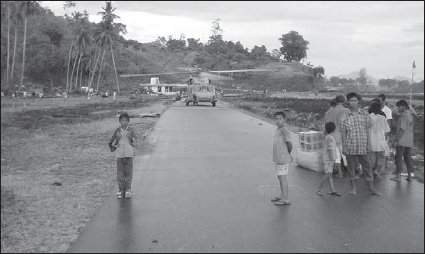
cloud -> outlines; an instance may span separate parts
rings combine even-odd
[[[408,29],[404,29],[403,31],[410,34],[414,34],[418,33],[423,35],[424,33],[424,23],[422,22],[423,23],[419,23],[415,24],[409,28]]]

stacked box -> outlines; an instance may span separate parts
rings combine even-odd
[[[301,151],[314,151],[321,150],[323,147],[324,138],[324,134],[323,132],[315,131],[310,131],[306,132],[300,132],[298,136],[299,136],[299,140],[300,146]]]

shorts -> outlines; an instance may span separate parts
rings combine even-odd
[[[277,176],[284,175],[288,175],[289,167],[289,163],[287,164],[281,165],[275,164],[275,167]]]
[[[330,173],[332,174],[333,172],[334,162],[326,160],[324,162],[324,172],[326,173]]]

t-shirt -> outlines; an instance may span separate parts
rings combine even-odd
[[[371,138],[371,150],[374,151],[384,151],[386,146],[385,133],[389,132],[390,130],[387,119],[384,116],[377,114],[372,113],[368,116],[370,116],[372,123],[370,138]]]
[[[131,127],[127,127],[126,129],[122,129],[120,126],[114,133],[114,134],[110,142],[116,142],[116,136],[119,131],[121,134],[121,138],[119,138],[119,143],[118,141],[117,147],[115,151],[116,158],[133,157],[134,157],[134,154],[133,145],[129,138],[130,134],[132,136],[132,140],[136,139],[136,137],[134,131]]]
[[[385,105],[384,106],[382,109],[382,110],[385,114],[386,115],[386,119],[388,120],[392,119],[392,110],[388,107]]]
[[[406,110],[401,114],[397,124],[397,132],[396,136],[402,128],[404,131],[403,137],[402,135],[397,143],[397,146],[412,147],[413,147],[413,120],[412,116],[408,110]]]
[[[331,135],[326,135],[324,142],[323,159],[324,161],[334,161],[335,160],[337,156],[336,151],[336,143],[335,138]],[[333,156],[333,160],[332,159],[331,155]]]
[[[290,142],[290,134],[288,130],[284,127],[280,127],[282,128],[278,128],[275,132],[273,144],[273,162],[279,165],[283,165],[291,162],[293,160],[292,159],[288,151],[287,145],[286,142]]]
[[[337,143],[341,143],[342,141],[341,142],[340,122],[340,118],[342,114],[350,112],[350,110],[349,109],[344,107],[341,105],[336,105],[335,107],[330,109],[325,113],[324,118],[325,124],[328,122],[333,122],[335,125],[334,137],[336,138]]]

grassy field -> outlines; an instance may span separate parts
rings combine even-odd
[[[131,100],[119,97],[117,101],[87,101],[85,97],[62,99],[44,99],[28,100],[24,108],[24,100],[2,100],[1,111],[1,252],[65,252],[83,229],[86,223],[93,215],[104,199],[116,185],[116,164],[114,156],[109,150],[107,143],[115,128],[119,126],[117,113],[126,111],[133,116],[139,116],[140,114],[162,112],[173,102],[172,98],[143,96],[140,100]],[[136,149],[136,155],[145,152],[143,140],[158,119],[137,117],[131,119],[130,123],[134,128],[139,139]]]

